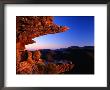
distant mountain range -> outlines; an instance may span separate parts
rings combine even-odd
[[[52,50],[60,51],[70,49],[94,49],[94,46],[85,46],[81,47],[77,46],[72,46],[65,48],[53,49],[40,49],[38,50],[43,50],[47,51]]]
[[[40,50],[42,54],[42,58],[46,60],[47,60],[47,52],[49,56],[50,55],[54,62],[55,59],[57,62],[58,62],[62,60],[64,60],[71,61],[74,65],[75,63],[75,68],[72,70],[68,72],[64,72],[70,74],[94,74],[94,46],[86,46],[82,47],[76,46],[71,46],[67,48],[53,49],[55,50],[48,49],[44,49]]]

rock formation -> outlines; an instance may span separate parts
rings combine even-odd
[[[54,17],[50,16],[16,16],[16,70],[17,72],[15,73],[20,74],[18,73],[22,74],[26,74],[39,73],[44,73],[46,66],[43,62],[44,61],[40,59],[41,55],[42,54],[38,51],[37,51],[32,54],[33,53],[29,51],[25,51],[25,45],[31,44],[35,42],[35,41],[32,40],[33,38],[48,34],[53,34],[63,32],[69,29],[68,27],[64,26],[60,26],[56,24],[55,25],[53,21]],[[37,61],[42,62],[42,65],[37,63],[39,62]],[[55,66],[54,64],[53,66]]]
[[[40,51],[36,50],[35,52],[34,50],[33,57],[33,58],[35,61],[39,61],[40,57],[41,59],[41,55]]]

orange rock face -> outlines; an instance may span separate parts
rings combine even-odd
[[[32,74],[33,72],[36,73],[44,73],[46,67],[44,63],[41,63],[43,64],[39,66],[37,62],[39,61],[41,55],[39,51],[34,52],[34,54],[31,53],[33,52],[28,51],[27,53],[25,50],[25,45],[31,44],[35,42],[35,41],[32,40],[33,38],[38,37],[43,35],[52,34],[63,32],[69,29],[68,27],[64,26],[60,26],[56,24],[53,23],[53,21],[54,17],[50,16],[16,16],[16,70],[18,75],[18,73],[21,74]],[[26,59],[22,59],[23,56]],[[62,70],[63,72],[66,70]],[[58,68],[57,65],[56,68]]]
[[[53,23],[53,17],[49,16],[17,16],[16,19],[16,41],[21,43],[21,45],[26,44],[24,45],[30,44],[34,42],[32,39],[33,38],[48,34],[52,34],[66,31],[68,28],[69,27],[63,26],[59,26]]]

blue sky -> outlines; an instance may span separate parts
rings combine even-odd
[[[79,47],[86,46],[94,46],[94,16],[54,16],[54,23],[60,25],[69,27],[70,29],[66,31],[61,33],[51,34],[46,35],[35,38],[34,39],[36,42],[36,44],[33,44],[34,48],[39,49],[54,49],[63,48],[71,46],[81,46]]]

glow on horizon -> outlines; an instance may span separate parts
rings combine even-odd
[[[39,45],[38,43],[34,43],[34,44],[25,45],[26,50],[33,50],[46,49],[57,49],[59,46],[59,48],[64,46],[62,45],[63,46],[60,46],[56,44],[57,45],[53,44],[45,44],[45,46],[43,45]],[[64,48],[65,48],[66,47],[64,47]]]
[[[36,43],[33,44],[25,45],[26,50],[33,50],[46,49],[56,49],[63,48],[67,48],[63,45],[59,45],[55,44],[57,45],[53,44],[45,44],[45,47],[44,45],[40,45]],[[60,48],[58,48],[58,47],[59,47]]]
[[[28,44],[28,45],[25,45],[26,50],[39,50],[39,49],[59,49],[59,48],[67,48],[68,46],[67,45],[63,45],[63,44],[57,44],[57,43],[48,43],[48,40],[45,41],[41,39],[44,39],[45,36],[44,37],[42,36],[41,37],[38,37],[33,40],[36,41],[36,39],[38,39],[36,43],[33,43],[33,44]],[[56,40],[58,40],[58,39],[54,40],[56,42]],[[40,38],[39,40],[38,38]],[[46,42],[47,41],[47,42]]]

